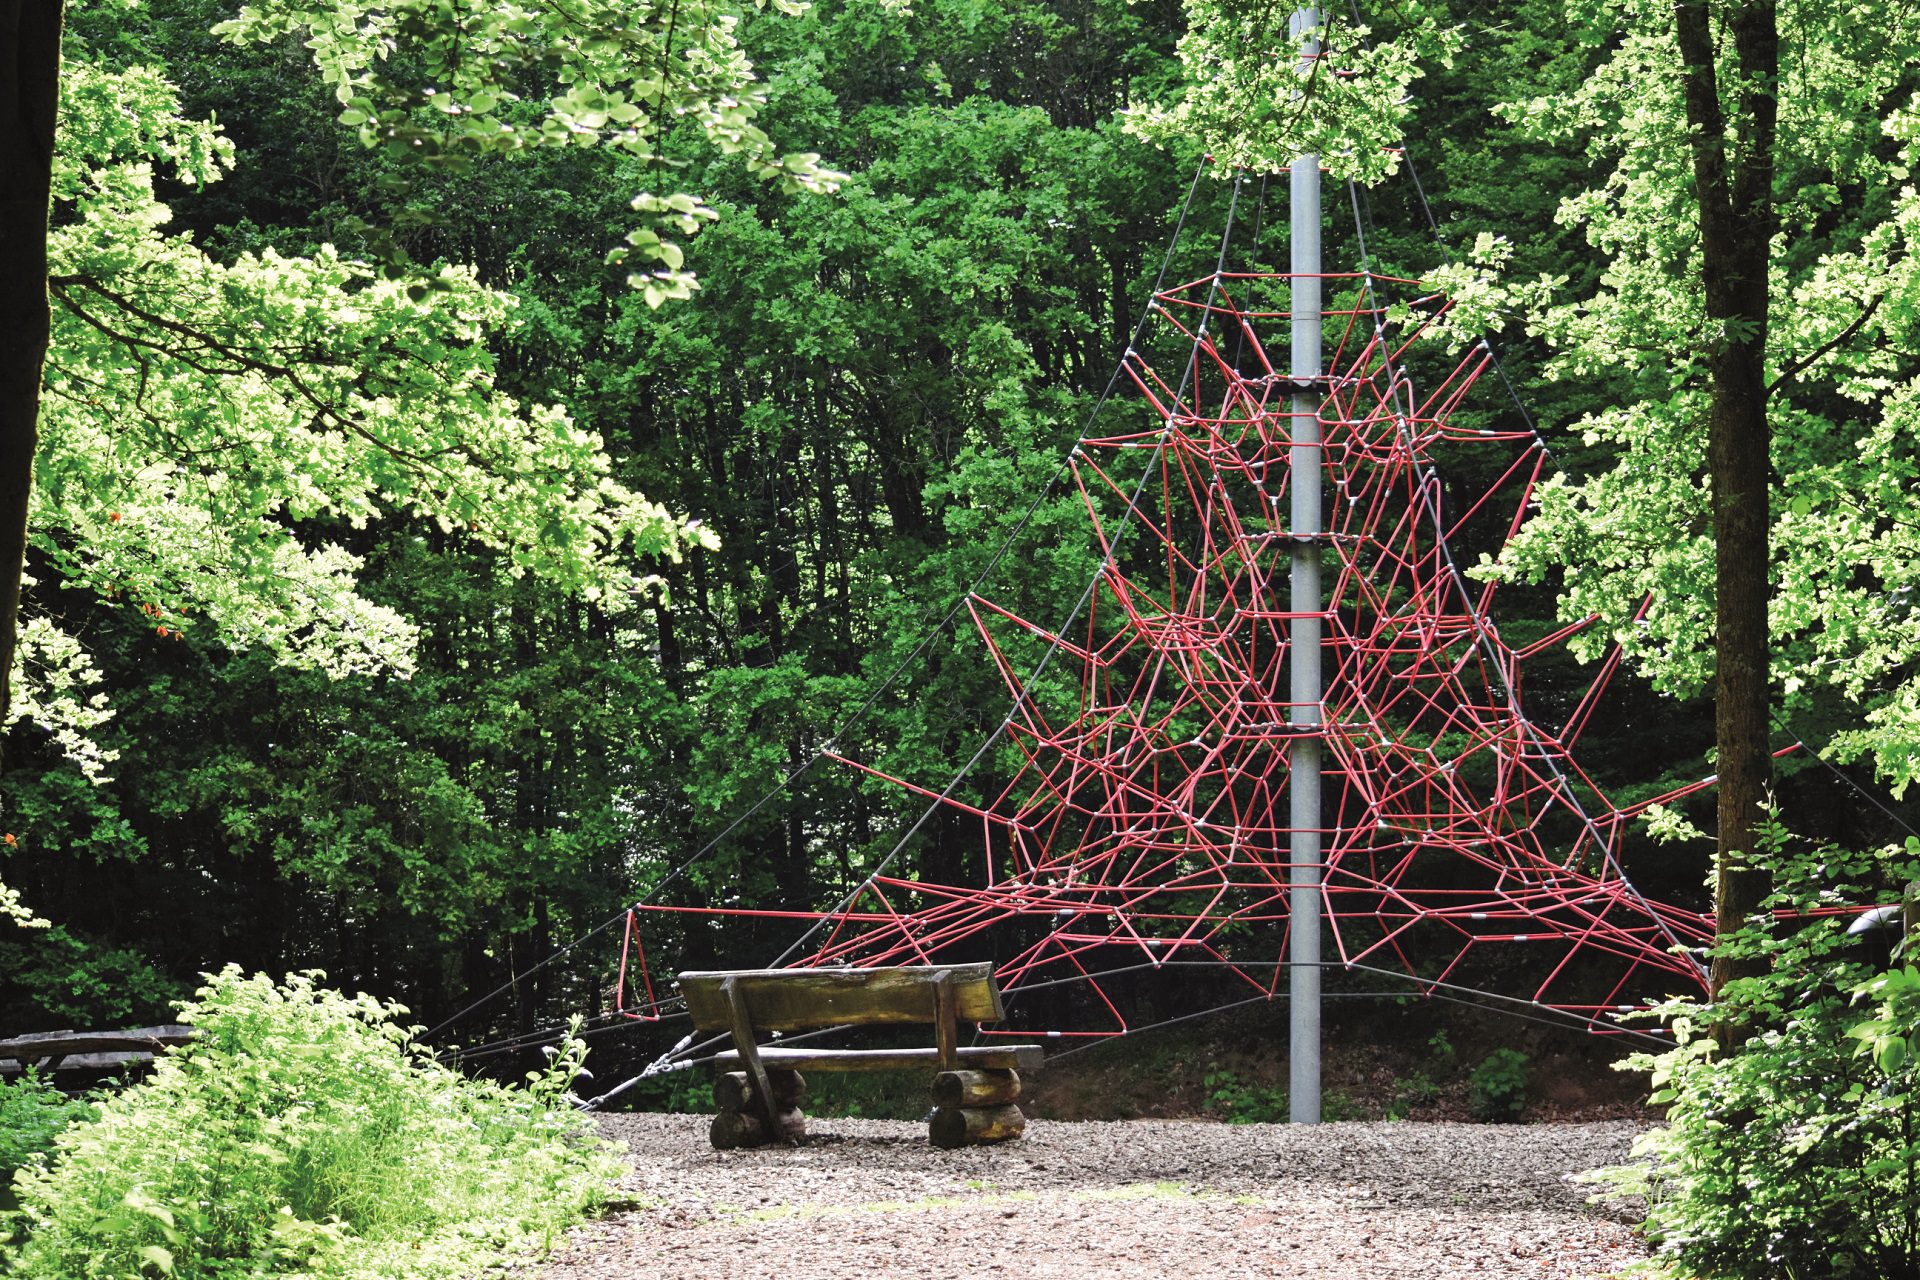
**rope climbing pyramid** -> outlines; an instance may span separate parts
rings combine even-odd
[[[1484,340],[1451,357],[1448,301],[1416,281],[1358,272],[1309,271],[1228,271],[1232,208],[1213,272],[1169,287],[1165,268],[1108,392],[1129,381],[1141,400],[1117,427],[1085,431],[1015,533],[1064,477],[1076,490],[1095,567],[1064,623],[1042,625],[974,588],[853,715],[856,722],[964,608],[1012,707],[953,776],[933,784],[898,776],[832,741],[818,754],[921,797],[925,807],[884,859],[834,906],[664,904],[654,891],[626,911],[616,1017],[653,1022],[674,1012],[675,998],[651,986],[640,922],[646,912],[779,917],[805,928],[773,967],[882,966],[993,960],[1010,1018],[982,1034],[1093,1039],[1130,1032],[1129,984],[1149,972],[1209,971],[1229,981],[1187,991],[1189,1011],[1308,993],[1315,1039],[1320,967],[1374,974],[1402,990],[1475,993],[1610,1031],[1648,996],[1704,990],[1711,917],[1642,895],[1622,869],[1622,843],[1633,818],[1713,782],[1619,806],[1578,762],[1578,744],[1620,664],[1617,647],[1556,724],[1531,715],[1522,693],[1529,664],[1598,618],[1516,645],[1504,638],[1492,610],[1500,585],[1465,568],[1519,530],[1549,458],[1533,423],[1489,428],[1467,399],[1494,359]],[[941,883],[905,856],[936,814],[972,831],[955,883]],[[1316,337],[1307,352],[1276,353],[1310,305]],[[690,1035],[648,1070],[690,1066],[703,1048]],[[771,792],[661,883],[670,883],[773,797]],[[1296,502],[1298,476],[1312,477],[1319,501]],[[1299,939],[1289,935],[1303,903],[1317,912]],[[1295,653],[1318,656],[1304,684]],[[1333,952],[1321,958],[1322,912]]]
[[[1271,301],[1292,276],[1221,273],[1156,293],[1153,313],[1186,353],[1184,367],[1160,371],[1133,349],[1124,370],[1154,412],[1133,429],[1082,440],[1070,463],[1102,559],[1070,630],[1050,630],[982,597],[967,606],[1014,706],[1002,729],[1019,767],[981,804],[889,777],[976,823],[987,876],[970,886],[875,874],[823,921],[798,964],[923,964],[959,955],[983,932],[1008,925],[1024,937],[999,967],[1005,991],[1064,981],[1087,983],[1112,1022],[1058,1033],[1097,1036],[1127,1029],[1125,1013],[1101,986],[1114,973],[1187,964],[1225,968],[1265,996],[1283,991],[1290,866],[1289,773],[1302,735],[1290,697],[1288,465],[1304,403],[1311,406],[1329,499],[1320,557],[1327,570],[1323,651],[1329,675],[1316,733],[1325,754],[1324,896],[1338,964],[1445,984],[1468,957],[1486,946],[1524,946],[1547,955],[1532,1002],[1599,1021],[1650,971],[1690,988],[1702,980],[1691,950],[1711,940],[1709,919],[1644,898],[1622,874],[1619,845],[1628,820],[1651,803],[1615,808],[1572,754],[1616,664],[1609,660],[1563,725],[1531,720],[1519,695],[1527,660],[1569,633],[1517,649],[1503,640],[1489,610],[1497,587],[1464,574],[1452,548],[1466,524],[1496,518],[1517,529],[1546,456],[1532,433],[1456,428],[1452,418],[1490,358],[1482,345],[1425,392],[1416,392],[1406,356],[1445,305],[1431,296],[1391,309],[1380,295],[1415,283],[1361,274],[1321,277],[1347,304],[1325,312],[1332,346],[1325,378],[1301,388],[1269,356],[1261,335],[1283,329],[1290,316]],[[1467,501],[1441,485],[1433,456],[1441,445],[1496,451],[1485,492]],[[1012,652],[1041,645],[1052,673],[1023,675]]]

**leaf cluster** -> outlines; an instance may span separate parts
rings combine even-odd
[[[1913,1275],[1920,1266],[1920,1081],[1911,1046],[1920,976],[1908,965],[1877,973],[1871,953],[1846,931],[1853,914],[1821,914],[1842,901],[1872,901],[1920,870],[1920,839],[1901,850],[1851,854],[1829,847],[1788,844],[1775,823],[1766,854],[1780,888],[1753,923],[1721,944],[1729,952],[1764,964],[1757,976],[1729,982],[1717,1003],[1675,1002],[1659,1010],[1679,1042],[1670,1052],[1636,1055],[1623,1065],[1653,1073],[1653,1102],[1667,1107],[1666,1122],[1635,1143],[1636,1163],[1592,1174],[1616,1195],[1643,1196],[1647,1206],[1645,1229],[1664,1272],[1675,1276],[1779,1280],[1806,1275],[1849,1277]],[[1723,1020],[1747,1029],[1736,1051],[1722,1052],[1712,1031]]]
[[[201,1033],[192,1046],[159,1059],[150,1078],[98,1102],[94,1117],[66,1129],[54,1140],[51,1163],[16,1176],[23,1236],[6,1253],[9,1265],[22,1274],[70,1276],[270,1277],[292,1273],[368,1280],[467,1275],[506,1252],[543,1244],[601,1200],[618,1166],[565,1097],[582,1051],[576,1040],[521,1089],[467,1079],[432,1062],[414,1047],[397,1006],[328,991],[309,973],[277,983],[230,968],[212,977],[180,1015]]]
[[[675,128],[697,129],[706,144],[786,191],[831,192],[842,176],[821,166],[817,152],[781,153],[755,119],[767,101],[739,41],[740,8],[715,0],[676,0],[667,7],[579,0],[560,6],[421,0],[373,4],[271,0],[247,6],[215,31],[235,41],[271,42],[300,35],[340,106],[339,123],[357,129],[362,144],[392,152],[408,166],[462,175],[476,159],[538,148],[610,145],[650,167],[664,161],[662,141]],[[695,194],[641,192],[630,203],[641,219],[606,260],[619,263],[633,253],[648,265],[628,278],[650,306],[688,297],[694,284],[679,243],[662,233],[690,234],[715,214]],[[388,236],[374,240],[391,264],[403,261],[397,244]],[[797,0],[773,0],[774,9],[791,18],[806,10]],[[395,186],[404,193],[411,183],[400,175]]]
[[[1781,132],[1772,160],[1781,231],[1771,246],[1767,402],[1773,437],[1770,588],[1774,680],[1787,710],[1866,722],[1837,742],[1843,758],[1870,757],[1898,792],[1913,776],[1920,695],[1912,688],[1920,620],[1910,605],[1920,550],[1905,514],[1916,469],[1914,417],[1920,399],[1920,258],[1911,239],[1920,216],[1911,179],[1917,157],[1911,113],[1920,30],[1909,5],[1798,0],[1778,7],[1782,71],[1775,85]],[[1713,672],[1714,559],[1706,478],[1708,356],[1734,335],[1709,324],[1704,309],[1699,222],[1671,10],[1633,0],[1592,0],[1566,7],[1571,30],[1609,33],[1579,77],[1517,90],[1497,111],[1510,128],[1583,156],[1592,171],[1583,189],[1561,199],[1556,220],[1588,245],[1593,268],[1554,298],[1525,303],[1534,333],[1554,348],[1545,375],[1589,394],[1571,406],[1579,460],[1541,488],[1539,512],[1504,555],[1499,572],[1509,581],[1558,584],[1561,617],[1601,616],[1606,624],[1574,642],[1586,659],[1618,642],[1665,692],[1688,698],[1709,687]],[[1714,71],[1730,119],[1736,118],[1744,76],[1727,44]]]

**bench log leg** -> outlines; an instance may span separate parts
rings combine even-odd
[[[799,1105],[805,1100],[805,1080],[798,1071],[769,1068],[766,1073],[773,1092],[775,1127],[770,1131],[752,1082],[745,1072],[722,1073],[715,1080],[716,1114],[710,1129],[710,1140],[715,1149],[727,1150],[761,1146],[775,1142],[796,1143],[806,1136],[806,1118]]]
[[[716,1078],[714,1089],[717,1109],[723,1111],[752,1111],[759,1107],[749,1075],[745,1071],[721,1072]],[[784,1110],[799,1107],[805,1102],[806,1081],[799,1071],[769,1067],[767,1073],[777,1107]]]
[[[936,1107],[929,1122],[930,1140],[937,1147],[951,1149],[963,1146],[995,1143],[1019,1137],[1024,1130],[1025,1117],[1016,1105],[1006,1104],[986,1107]]]
[[[944,1070],[934,1077],[931,1088],[931,1098],[934,1105],[940,1107],[993,1107],[1017,1101],[1022,1095],[1021,1081],[1016,1071],[1009,1069]]]
[[[765,1119],[753,1112],[723,1111],[716,1114],[710,1128],[710,1139],[714,1149],[727,1150],[763,1146],[775,1142],[796,1143],[805,1138],[805,1115],[796,1108],[777,1114],[775,1131],[769,1133]]]

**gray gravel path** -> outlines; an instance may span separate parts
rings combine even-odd
[[[949,1280],[968,1276],[1081,1277],[1121,1280],[1197,1276],[1271,1280],[1400,1277],[1589,1277],[1606,1275],[1645,1255],[1625,1225],[1584,1205],[1585,1192],[1564,1182],[1566,1173],[1623,1159],[1636,1129],[1628,1123],[1544,1126],[1342,1123],[1309,1128],[1166,1121],[1030,1123],[1024,1139],[1002,1146],[945,1152],[929,1148],[920,1124],[812,1119],[806,1147],[715,1153],[699,1117],[634,1115],[603,1118],[605,1131],[628,1144],[635,1169],[621,1187],[633,1204],[583,1229],[548,1263],[521,1272],[545,1280],[762,1280]]]

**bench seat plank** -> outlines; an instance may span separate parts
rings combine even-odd
[[[680,973],[677,979],[696,1030],[731,1031],[733,1011],[721,984],[732,980],[750,1010],[752,1026],[760,1030],[804,1030],[837,1025],[926,1024],[935,1020],[934,976],[949,973],[956,1018],[975,1023],[1002,1021],[1005,1013],[989,962],[943,966],[903,966],[883,968],[832,968]]]
[[[48,1057],[58,1058],[71,1055],[119,1052],[152,1052],[158,1048],[184,1046],[199,1034],[194,1027],[175,1024],[154,1027],[106,1032],[61,1031],[18,1036],[0,1041],[0,1058],[39,1060]]]
[[[939,1067],[939,1051],[935,1048],[860,1050],[809,1049],[802,1047],[762,1046],[758,1053],[766,1067],[805,1071],[857,1072],[926,1069]],[[1045,1049],[1036,1044],[959,1047],[955,1052],[958,1062],[967,1067],[1012,1069],[1024,1072],[1038,1071],[1042,1064]],[[723,1069],[739,1066],[740,1056],[736,1050],[720,1052],[715,1062]]]

